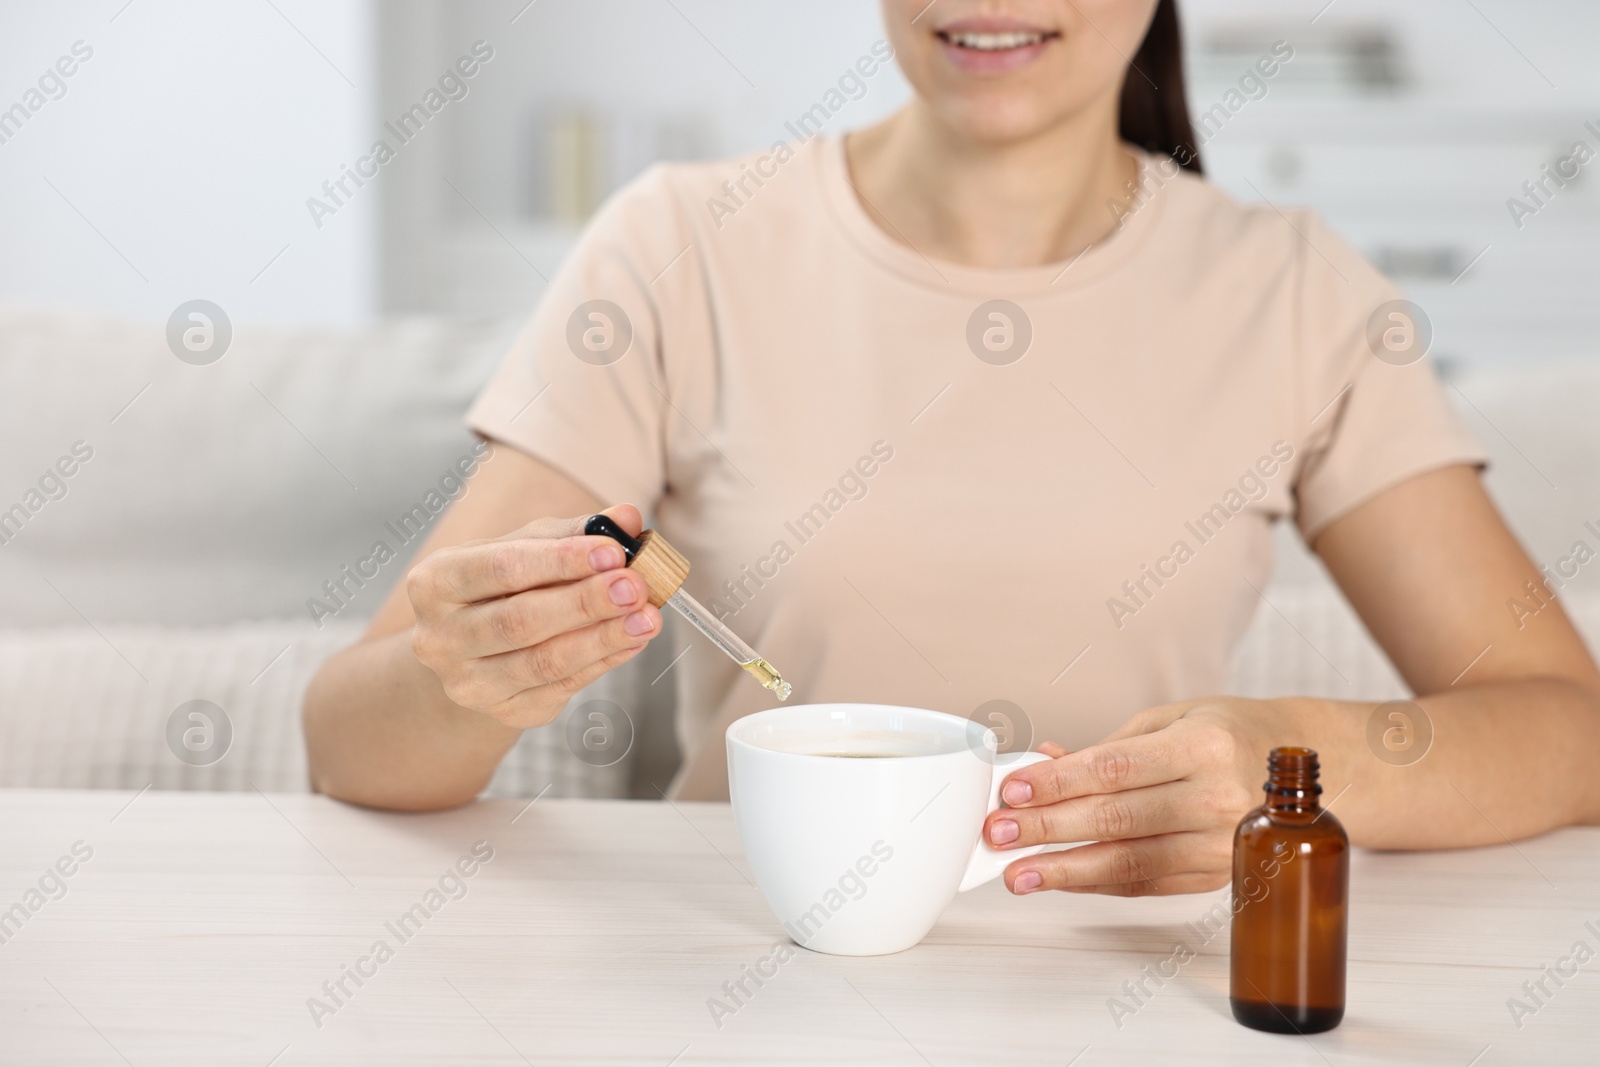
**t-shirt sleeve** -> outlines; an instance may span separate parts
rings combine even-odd
[[[1297,339],[1300,388],[1296,403],[1303,432],[1300,462],[1294,488],[1297,524],[1308,544],[1328,525],[1383,491],[1423,473],[1455,464],[1486,465],[1487,457],[1460,420],[1426,355],[1432,331],[1422,310],[1404,301],[1398,289],[1309,212],[1293,223],[1301,236],[1298,245]]]
[[[649,514],[665,491],[667,459],[662,315],[651,280],[688,241],[679,234],[670,188],[658,167],[623,190],[599,211],[552,282],[532,318],[467,414],[466,422],[473,431],[546,462],[592,492],[603,504],[633,503]]]

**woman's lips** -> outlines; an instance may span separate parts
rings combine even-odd
[[[1002,73],[1017,69],[1035,60],[1060,33],[1052,32],[1005,30],[980,32],[946,29],[936,31],[942,50],[953,64],[964,71],[983,74]]]

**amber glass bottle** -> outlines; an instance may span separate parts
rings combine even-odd
[[[1234,837],[1230,1002],[1235,1019],[1248,1027],[1280,1033],[1311,1033],[1332,1029],[1343,1019],[1345,1000],[1349,842],[1342,825],[1321,804],[1317,753],[1304,747],[1274,748],[1269,758],[1265,804],[1244,815]]]

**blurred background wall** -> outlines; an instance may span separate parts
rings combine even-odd
[[[18,122],[0,128],[0,295],[156,316],[163,320],[180,302],[202,295],[231,309],[236,319],[354,323],[371,314],[378,300],[378,198],[366,196],[335,226],[311,227],[304,202],[354,146],[367,143],[377,96],[374,4],[273,0],[273,4],[109,0],[103,3],[0,4],[0,109],[17,105],[76,43],[93,52],[64,83],[65,91]]]

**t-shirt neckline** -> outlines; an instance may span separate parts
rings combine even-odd
[[[983,268],[932,259],[888,234],[872,219],[860,201],[850,179],[843,135],[828,135],[816,153],[819,184],[830,218],[864,254],[892,271],[924,287],[982,296],[1063,294],[1093,284],[1133,256],[1161,215],[1166,197],[1160,194],[1163,187],[1179,177],[1164,178],[1153,171],[1154,156],[1127,144],[1122,147],[1136,158],[1140,186],[1151,190],[1147,201],[1124,217],[1122,225],[1069,260],[1034,267],[1016,268]]]

